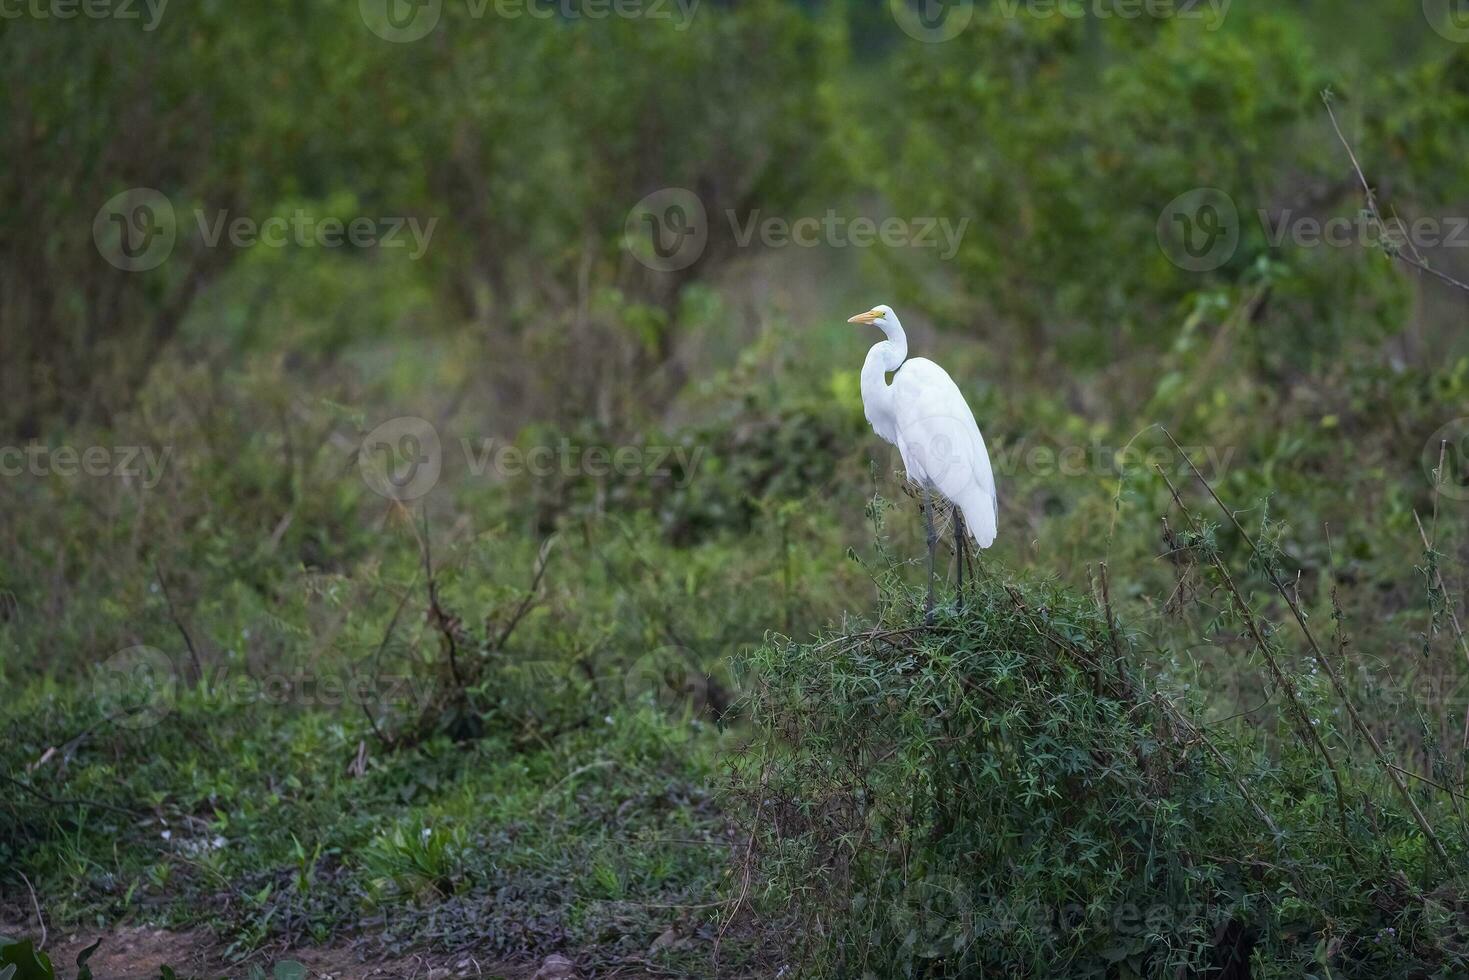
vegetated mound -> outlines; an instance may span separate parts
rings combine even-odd
[[[745,892],[755,910],[800,919],[805,969],[835,976],[1248,977],[1462,975],[1464,923],[1444,891],[1424,895],[1396,867],[1413,838],[1386,815],[1393,800],[1370,800],[1340,823],[1329,774],[1304,748],[1259,746],[1203,732],[1188,720],[1190,711],[1130,663],[1129,642],[1091,599],[1049,584],[1008,582],[992,572],[973,584],[964,613],[949,605],[933,626],[925,626],[919,596],[889,582],[878,619],[805,644],[775,641],[755,655],[748,703],[758,739],[739,780],[744,815],[753,826]]]

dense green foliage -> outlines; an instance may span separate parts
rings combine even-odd
[[[756,831],[770,905],[800,904],[808,955],[833,975],[890,976],[1053,975],[1111,977],[1236,975],[1254,960],[1253,976],[1291,978],[1325,967],[1335,976],[1456,975],[1469,967],[1459,898],[1453,889],[1424,896],[1397,869],[1406,856],[1413,880],[1442,880],[1445,871],[1425,861],[1411,821],[1358,813],[1340,834],[1331,781],[1305,744],[1270,750],[1248,733],[1213,739],[1187,720],[1198,708],[1116,657],[1139,637],[1107,623],[1098,604],[1051,585],[1013,584],[990,574],[934,627],[921,626],[921,597],[894,584],[878,620],[808,643],[778,642],[754,657],[748,711],[764,750],[748,762],[746,814]],[[1373,782],[1366,768],[1350,781]]]

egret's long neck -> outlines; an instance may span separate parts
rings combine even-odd
[[[897,370],[907,358],[908,350],[906,336],[901,326],[893,317],[892,325],[882,327],[888,339],[873,346],[866,357],[861,374],[861,389],[864,402],[868,409],[868,418],[881,435],[892,441],[890,432],[893,428],[892,387],[887,381],[886,374]]]

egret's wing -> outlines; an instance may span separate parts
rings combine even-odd
[[[943,369],[931,361],[920,358],[907,361],[894,378],[897,440],[910,479],[930,487],[961,508],[970,531],[982,548],[993,542],[997,527],[997,501],[993,475],[987,449],[973,415],[957,386]]]

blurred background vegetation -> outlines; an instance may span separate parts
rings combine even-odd
[[[1002,522],[987,574],[1047,577],[1067,598],[1129,624],[1119,657],[1214,731],[1276,807],[1308,809],[1292,848],[1234,886],[1270,900],[1237,909],[1210,892],[1214,919],[1254,930],[1258,976],[1456,975],[1465,925],[1422,904],[1462,871],[1465,738],[1464,560],[1469,557],[1469,293],[1403,260],[1469,280],[1469,51],[1447,9],[1247,0],[1165,16],[1101,16],[1111,5],[951,4],[952,38],[928,41],[902,4],[763,0],[599,6],[405,5],[413,40],[370,3],[199,2],[67,18],[36,4],[0,21],[0,446],[27,451],[0,459],[0,747],[0,912],[22,922],[32,882],[58,924],[207,923],[233,958],[370,934],[385,948],[479,949],[510,960],[569,949],[588,971],[642,962],[701,976],[717,948],[725,970],[767,975],[857,922],[870,975],[960,975],[980,964],[854,912],[807,909],[825,879],[783,842],[762,852],[758,759],[787,751],[828,683],[812,634],[875,617],[921,577],[921,526],[892,452],[865,425],[856,376],[871,337],[843,321],[881,301],[898,308],[918,353],[944,363],[970,400],[997,464]],[[1343,813],[1325,769],[1303,763],[1288,699],[1209,567],[1216,556],[1232,570],[1334,751],[1364,760]],[[1452,853],[1436,855],[1314,665],[1272,571],[1331,645],[1337,668]],[[637,241],[640,201],[673,187],[703,207],[706,240],[693,261],[663,272]],[[1357,231],[1340,247],[1274,231],[1337,218],[1371,229],[1361,185],[1322,100],[1324,91],[1387,216],[1443,230],[1399,254]],[[852,243],[824,232],[809,247],[744,228],[825,217],[962,228],[953,249]],[[1194,269],[1172,234],[1174,201],[1203,187],[1228,197],[1237,242]],[[144,647],[171,665],[159,719],[130,725],[107,678]],[[379,241],[335,246],[292,235],[282,247],[210,231],[234,221],[369,222]],[[1194,533],[1153,463],[1205,508],[1162,427],[1183,445],[1265,554],[1217,511]],[[1075,941],[1115,976],[1152,975],[1182,962],[1088,936]],[[153,268],[125,268],[138,188],[154,191],[146,228],[173,241]],[[378,449],[401,475],[433,432],[438,476],[411,494],[379,492]],[[372,678],[364,705],[322,695],[326,676]],[[104,473],[68,472],[57,451],[104,448]],[[1060,941],[987,968],[1055,969]],[[1098,885],[1076,881],[1027,898],[1061,907]],[[818,923],[798,950],[780,929],[801,914]],[[1244,848],[1177,832],[1170,848]],[[1137,736],[1107,713],[1097,744]],[[978,615],[1013,616],[995,585]],[[259,696],[278,677],[298,679],[282,698]],[[555,466],[511,465],[547,449]]]

